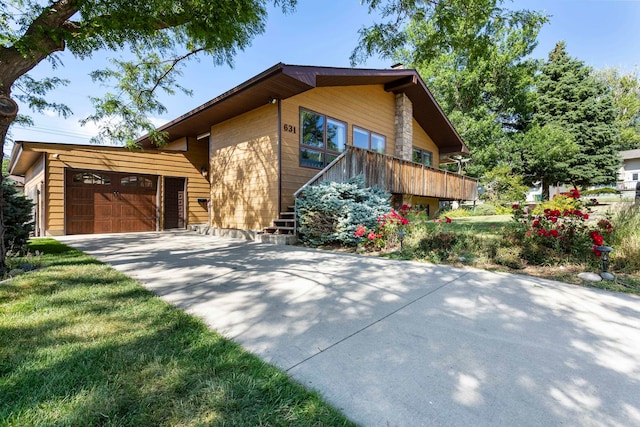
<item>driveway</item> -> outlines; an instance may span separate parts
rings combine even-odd
[[[392,260],[286,246],[276,246],[180,232],[111,235],[67,236],[58,239],[92,255],[140,281],[162,298],[205,320],[212,328],[242,344],[247,349],[289,373],[295,379],[315,390],[359,425],[370,426],[640,426],[640,298],[517,275]]]

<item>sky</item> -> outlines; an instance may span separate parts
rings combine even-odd
[[[189,62],[179,82],[194,92],[192,96],[181,94],[161,98],[168,111],[162,116],[153,118],[153,124],[161,125],[191,110],[238,85],[279,62],[288,64],[343,67],[350,67],[349,56],[358,43],[358,29],[373,23],[374,19],[358,0],[299,0],[295,12],[284,15],[279,9],[271,9],[264,34],[257,36],[249,48],[236,55],[233,68],[214,65],[211,59],[203,57],[198,61]],[[640,0],[515,0],[504,2],[507,7],[542,11],[551,16],[550,21],[540,32],[538,46],[532,56],[545,59],[558,41],[565,41],[570,55],[597,69],[615,67],[625,72],[640,70]],[[81,61],[64,51],[60,56],[64,66],[52,70],[47,63],[41,63],[32,72],[33,77],[56,76],[71,80],[70,85],[51,92],[51,100],[68,104],[74,114],[66,120],[52,113],[33,114],[21,107],[21,113],[30,115],[36,124],[29,129],[15,125],[10,129],[11,137],[17,141],[34,141],[85,144],[98,132],[96,126],[91,124],[82,127],[78,121],[92,113],[89,97],[104,93],[107,89],[90,80],[88,73],[105,65],[112,52],[98,53],[90,61]],[[387,68],[392,65],[392,59],[372,58],[359,67],[374,68]],[[12,148],[10,143],[5,149],[5,154],[9,154]]]

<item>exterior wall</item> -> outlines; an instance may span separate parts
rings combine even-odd
[[[45,160],[43,155],[28,169],[25,175],[25,181],[24,194],[34,202],[34,231],[36,236],[42,236],[46,233],[45,226],[45,213],[46,211],[44,203],[45,197]]]
[[[258,230],[270,225],[278,216],[278,105],[270,104],[211,127],[210,146],[211,226],[226,229]]]
[[[433,164],[430,166],[437,168],[439,164],[437,164],[439,157],[439,149],[433,141],[429,136],[419,125],[415,119],[413,121],[413,146],[429,151],[433,153]]]
[[[400,210],[403,205],[407,205],[413,208],[419,208],[423,211],[428,210],[429,218],[434,218],[439,211],[439,199],[430,197],[426,197],[410,195],[394,195],[391,200],[393,209]]]
[[[296,133],[282,131],[282,203],[283,209],[294,204],[293,193],[301,187],[318,173],[319,169],[308,168],[299,166],[300,133],[300,107],[304,108],[347,123],[347,144],[352,145],[353,125],[386,136],[386,154],[395,155],[395,97],[393,93],[385,92],[382,85],[372,85],[370,86],[323,87],[311,90],[282,101],[282,124],[295,126]]]
[[[47,235],[61,235],[65,233],[64,178],[65,168],[112,171],[117,172],[132,172],[151,175],[185,177],[187,181],[187,223],[206,223],[208,216],[206,204],[197,202],[197,198],[207,197],[209,188],[206,180],[200,173],[201,167],[206,165],[207,153],[207,142],[191,140],[188,152],[168,152],[153,150],[135,151],[119,148],[69,145],[59,144],[43,144],[29,143],[29,149],[45,153],[46,186],[44,198],[46,209],[44,221]],[[29,184],[35,181],[36,177],[31,177]],[[162,207],[161,199],[158,206]]]

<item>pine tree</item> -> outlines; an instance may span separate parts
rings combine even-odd
[[[552,124],[559,126],[570,134],[578,146],[578,152],[571,154],[569,161],[568,179],[570,183],[576,186],[584,187],[615,182],[620,160],[618,154],[618,145],[619,131],[615,124],[615,111],[612,96],[604,84],[593,75],[592,70],[582,62],[569,56],[564,41],[556,45],[543,66],[537,85],[538,95],[535,108],[534,124],[541,126]]]

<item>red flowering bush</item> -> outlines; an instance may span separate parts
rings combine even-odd
[[[372,229],[368,229],[363,225],[359,225],[353,235],[360,239],[359,245],[369,250],[382,250],[394,247],[399,243],[398,238],[398,232],[410,223],[407,215],[411,209],[408,205],[403,205],[399,213],[391,208],[391,212],[378,217],[376,226]]]
[[[584,210],[578,199],[580,194],[576,188],[568,193],[557,197],[552,201],[542,205],[542,211],[538,210],[531,214],[526,214],[518,205],[514,205],[514,219],[520,226],[520,237],[523,247],[523,256],[530,264],[547,264],[573,258],[573,260],[581,262],[587,260],[591,251],[597,256],[601,255],[594,248],[605,244],[605,235],[613,233],[613,228],[608,220],[601,220],[594,226],[588,223],[589,213]],[[557,209],[558,205],[565,206]]]

